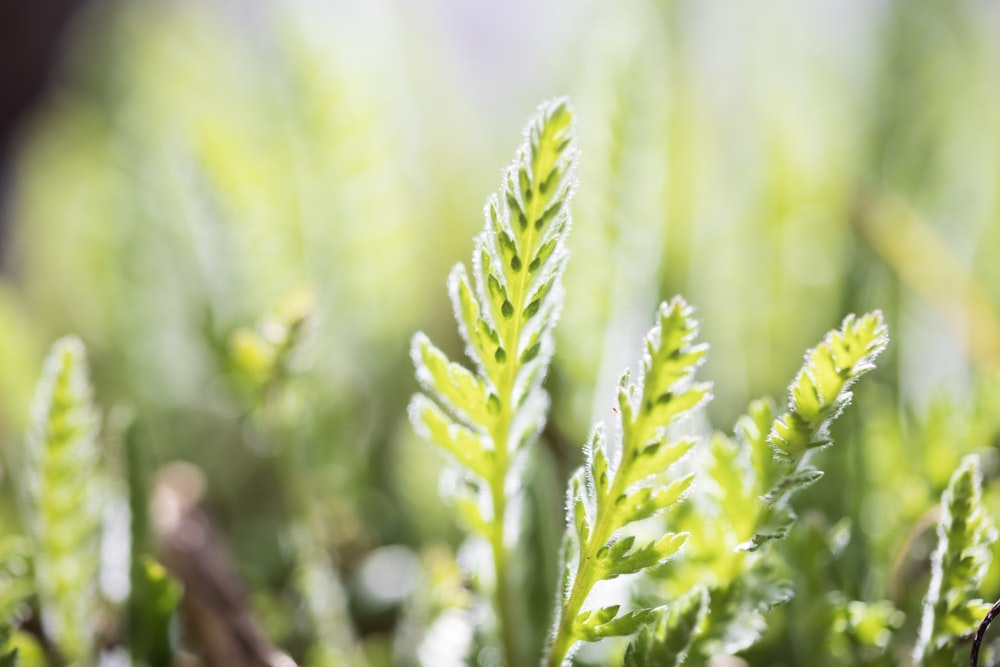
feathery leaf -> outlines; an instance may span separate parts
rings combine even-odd
[[[92,403],[84,347],[77,337],[66,337],[55,343],[47,359],[34,399],[32,421],[26,443],[26,518],[34,544],[36,584],[45,630],[68,660],[80,661],[89,655],[94,637],[98,603],[96,585],[99,562],[98,545],[103,496],[100,486],[99,456],[95,441],[98,428],[98,416]]]
[[[510,504],[518,485],[512,475],[520,451],[542,430],[549,400],[541,386],[553,351],[552,330],[563,302],[561,279],[567,256],[565,245],[570,224],[569,203],[574,190],[577,153],[573,142],[572,113],[567,100],[559,99],[542,104],[526,129],[524,140],[502,179],[500,190],[485,205],[485,227],[474,241],[472,278],[461,263],[453,269],[447,282],[458,325],[475,372],[448,360],[421,332],[413,338],[412,356],[424,394],[413,397],[409,416],[419,434],[447,451],[481,492],[463,493],[455,504],[468,528],[485,536],[491,544],[496,578],[495,600],[508,665],[517,662],[506,560],[517,522]]]
[[[694,534],[689,554],[676,567],[682,581],[674,587],[673,594],[682,596],[683,586],[698,582],[706,586],[709,599],[703,624],[693,639],[689,652],[698,660],[738,652],[756,643],[766,629],[765,611],[792,598],[791,587],[777,569],[773,554],[759,550],[770,541],[785,538],[796,517],[789,502],[794,493],[817,482],[824,473],[808,464],[810,451],[829,442],[828,427],[850,400],[849,386],[868,370],[887,343],[886,329],[878,312],[858,318],[847,316],[841,329],[829,332],[820,345],[806,353],[805,363],[790,386],[789,412],[779,417],[771,400],[754,401],[737,423],[734,438],[718,433],[712,437],[706,469],[707,509],[715,515],[707,521],[704,512],[690,512],[680,517],[681,528]]]
[[[684,663],[695,636],[704,620],[709,605],[709,597],[704,587],[696,587],[665,610],[655,630],[651,632],[648,627],[644,627],[638,636],[629,645],[625,653],[624,667],[677,667]]]
[[[942,498],[942,513],[937,526],[938,544],[932,558],[930,584],[925,598],[919,635],[913,654],[914,665],[918,667],[943,667],[962,663],[968,651],[968,645],[957,640],[973,633],[991,606],[976,596],[992,558],[991,547],[997,538],[997,532],[982,503],[982,477],[977,456],[971,455],[965,458],[955,472]]]
[[[759,516],[757,532],[744,546],[751,551],[757,549],[767,542],[784,537],[795,516],[789,504],[791,496],[814,483],[822,476],[822,472],[808,465],[809,452],[830,444],[829,427],[850,402],[852,397],[851,386],[863,375],[873,369],[875,360],[888,344],[888,331],[879,310],[859,317],[847,315],[840,329],[829,332],[820,344],[806,353],[804,364],[789,387],[789,411],[775,420],[767,437],[775,453],[774,466],[759,460],[764,475],[777,477],[763,498],[766,506]]]
[[[791,462],[798,462],[809,450],[829,444],[829,425],[851,401],[852,393],[848,390],[858,378],[874,368],[874,361],[888,343],[887,330],[880,311],[875,311],[859,318],[848,314],[839,330],[831,331],[819,345],[806,353],[804,364],[789,387],[789,412],[774,422],[770,435],[770,441],[777,453]]]
[[[683,533],[667,533],[656,540],[638,544],[634,536],[618,536],[619,531],[637,521],[657,515],[678,501],[694,479],[689,475],[663,486],[660,477],[694,445],[694,440],[672,437],[666,430],[710,398],[710,384],[694,382],[694,373],[704,360],[708,346],[695,343],[698,326],[691,307],[680,297],[660,306],[658,321],[646,338],[642,377],[634,384],[626,370],[619,384],[619,409],[621,440],[615,457],[607,444],[602,423],[593,428],[585,465],[573,478],[569,488],[564,578],[568,585],[559,601],[545,664],[551,667],[566,664],[580,641],[594,641],[606,637],[633,634],[648,617],[642,610],[617,617],[612,614],[598,625],[590,621],[594,614],[610,614],[611,606],[596,612],[582,610],[591,591],[597,582],[642,571],[663,563],[679,550],[688,537]]]

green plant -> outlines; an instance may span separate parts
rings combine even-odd
[[[758,640],[766,627],[764,613],[791,598],[792,589],[774,556],[765,546],[786,536],[795,518],[790,502],[793,495],[819,480],[823,473],[809,463],[812,453],[830,444],[829,427],[851,400],[850,386],[862,375],[874,368],[874,361],[888,343],[887,332],[879,312],[856,318],[848,315],[839,330],[831,331],[819,345],[806,353],[805,362],[789,388],[788,412],[779,416],[773,402],[766,400],[752,402],[747,415],[738,420],[734,439],[717,433],[710,439],[706,464],[709,489],[698,506],[681,517],[678,524],[696,537],[677,567],[666,567],[659,575],[668,594],[682,598],[687,587],[706,586],[709,600],[703,622],[690,637],[690,652],[698,659],[745,650]],[[670,624],[661,633],[661,642],[670,636]]]
[[[92,400],[84,347],[78,338],[68,337],[59,340],[52,347],[36,391],[31,424],[25,445],[24,498],[25,517],[33,547],[35,586],[46,633],[61,653],[70,661],[83,661],[93,654],[98,618],[98,594],[97,589],[99,530],[106,490],[103,485],[96,442],[98,419]]]
[[[422,334],[415,335],[412,348],[419,381],[437,402],[418,394],[410,404],[411,420],[424,436],[446,450],[459,462],[471,486],[457,489],[454,502],[468,530],[488,540],[493,562],[493,596],[507,665],[519,662],[514,626],[517,621],[509,569],[510,553],[520,520],[515,503],[520,491],[517,479],[525,460],[524,450],[536,438],[544,422],[548,399],[541,386],[553,351],[552,330],[562,304],[561,278],[566,260],[565,244],[570,225],[569,204],[575,185],[576,151],[573,142],[572,113],[565,99],[543,104],[525,131],[525,139],[504,176],[499,192],[487,201],[485,229],[475,239],[472,282],[463,264],[455,266],[449,277],[449,290],[459,328],[477,372],[452,362]]]
[[[889,339],[880,313],[848,318],[807,355],[789,390],[789,411],[779,416],[769,401],[757,402],[739,423],[735,440],[719,434],[707,440],[708,454],[702,454],[714,486],[715,517],[724,516],[728,530],[712,533],[713,522],[703,512],[714,499],[695,501],[679,522],[687,531],[642,532],[640,526],[656,523],[688,493],[697,476],[690,471],[673,472],[704,438],[686,425],[711,396],[710,385],[692,380],[708,349],[695,341],[698,326],[690,306],[679,297],[661,306],[657,323],[647,336],[642,371],[635,383],[627,371],[619,382],[617,407],[619,439],[611,448],[601,423],[592,430],[586,450],[586,463],[569,479],[567,533],[562,552],[561,588],[543,664],[552,667],[568,664],[579,643],[643,632],[626,654],[627,664],[681,664],[689,652],[701,659],[747,649],[764,631],[764,612],[792,595],[772,560],[755,552],[786,535],[795,517],[790,501],[794,494],[816,482],[823,474],[809,463],[813,452],[830,444],[829,427],[850,401],[853,382],[870,370]],[[561,249],[568,227],[569,183],[555,189],[554,199],[544,198],[548,179],[571,179],[570,115],[564,100],[543,105],[527,130],[528,139],[506,173],[501,194],[487,204],[487,225],[475,246],[475,290],[459,264],[448,281],[461,333],[478,373],[451,362],[420,333],[414,338],[413,355],[421,383],[437,402],[418,394],[411,403],[410,416],[420,434],[449,452],[469,482],[455,493],[456,508],[467,529],[488,539],[493,559],[496,621],[507,664],[520,664],[511,606],[508,564],[516,517],[507,512],[518,487],[509,480],[514,456],[543,426],[545,402],[535,399],[552,347],[548,337],[562,296],[557,287],[564,260]],[[587,609],[594,588],[602,581],[657,571],[675,580],[686,595],[666,583],[667,605],[648,603],[623,611],[622,604]],[[553,268],[532,279],[538,255],[552,258]],[[679,556],[675,568],[669,562],[695,534],[691,557]],[[525,331],[525,322],[538,315],[542,322]],[[558,213],[560,223],[550,231],[545,224]],[[654,633],[646,628],[656,617],[662,617]]]
[[[568,529],[564,548],[563,597],[557,607],[553,633],[545,664],[555,667],[565,663],[577,642],[633,634],[657,613],[650,608],[618,615],[620,604],[595,610],[581,611],[594,586],[601,581],[646,570],[673,556],[685,542],[688,535],[669,532],[636,545],[636,536],[620,534],[632,524],[656,516],[678,501],[691,485],[695,476],[692,472],[665,485],[660,481],[671,466],[685,456],[697,442],[695,438],[673,436],[667,429],[689,415],[711,396],[709,384],[691,382],[708,349],[693,343],[698,331],[690,307],[680,298],[661,306],[658,323],[647,336],[641,376],[634,385],[627,370],[619,382],[618,404],[621,438],[616,449],[610,450],[601,423],[595,427],[588,446],[587,463],[570,479]]]
[[[942,498],[941,516],[937,526],[938,544],[932,559],[931,581],[925,600],[919,635],[913,654],[913,663],[919,667],[943,667],[960,663],[968,651],[967,644],[959,640],[972,634],[992,605],[976,598],[991,560],[991,547],[997,539],[997,531],[982,504],[982,478],[978,458],[971,455],[964,459],[954,474]]]
[[[182,411],[135,398],[137,418],[125,429],[114,418],[101,439],[83,345],[75,336],[57,341],[41,373],[25,447],[11,455],[9,478],[21,493],[21,519],[0,536],[0,665],[56,667],[97,664],[108,653],[148,667],[171,667],[191,653],[208,663],[233,664],[214,650],[234,639],[264,663],[297,661],[310,667],[496,665],[671,667],[704,665],[732,656],[747,663],[878,666],[905,664],[936,667],[963,661],[971,634],[989,607],[980,599],[997,586],[989,478],[996,466],[991,453],[1000,434],[990,416],[994,395],[985,381],[974,406],[934,407],[905,424],[877,391],[841,420],[858,379],[873,370],[889,339],[881,311],[848,317],[809,351],[790,385],[785,409],[766,397],[752,402],[731,433],[712,431],[707,407],[717,387],[697,378],[709,355],[692,308],[681,296],[660,304],[637,366],[619,375],[611,428],[598,421],[581,449],[549,423],[550,403],[562,397],[553,333],[562,308],[578,157],[574,112],[565,98],[540,105],[496,194],[486,202],[484,230],[475,238],[471,271],[458,264],[448,278],[449,295],[470,364],[455,363],[422,332],[412,339],[411,354],[423,392],[410,399],[408,415],[416,432],[448,453],[443,489],[463,529],[461,547],[426,546],[424,534],[386,519],[392,502],[414,515],[406,500],[368,484],[382,469],[333,465],[317,452],[341,430],[323,420],[363,421],[352,412],[365,407],[369,434],[389,430],[374,405],[401,388],[357,382],[359,398],[339,404],[348,415],[330,415],[307,358],[315,322],[331,316],[309,290],[297,292],[251,327],[225,307],[224,292],[213,293],[202,344],[217,372]],[[170,488],[170,469],[155,477],[155,440],[200,435],[193,445],[247,471],[243,499],[261,501],[274,516],[238,507],[231,523],[252,526],[235,568],[219,544],[238,535],[215,529],[212,512],[225,516],[225,502]],[[98,554],[117,546],[131,556],[128,598],[104,600],[97,592]],[[628,180],[643,148],[613,168],[601,200],[622,196],[650,212],[647,185]],[[906,502],[909,535],[890,564],[885,551],[901,540],[885,536],[880,495]],[[627,304],[594,314],[616,342],[642,297],[637,292]],[[128,487],[129,549],[99,530],[126,503],[117,491]],[[915,591],[927,592],[922,604],[883,585],[889,567]],[[95,353],[98,385],[112,375],[106,350]],[[150,513],[150,500],[174,492],[167,516]],[[645,235],[634,229],[614,251],[626,257]],[[627,289],[628,271],[619,269],[612,294]],[[944,453],[935,440],[945,436],[962,441]],[[861,490],[818,483],[824,474]],[[922,553],[935,520],[937,547]],[[993,665],[998,644],[986,642],[983,653]],[[838,513],[855,496],[866,499],[861,507]],[[317,492],[338,485],[337,503]],[[648,108],[648,126],[658,126],[659,110]],[[649,270],[641,289],[652,290],[656,271]],[[255,592],[245,600],[237,571]],[[547,633],[532,627],[547,611]],[[556,489],[568,481],[563,509]],[[931,506],[943,490],[939,514]]]

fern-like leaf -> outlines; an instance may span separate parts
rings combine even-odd
[[[627,648],[623,667],[678,667],[684,663],[690,648],[708,610],[709,598],[707,591],[701,587],[697,587],[674,603],[663,613],[655,631],[650,631],[649,627],[644,627],[636,638]]]
[[[942,513],[937,526],[938,544],[932,558],[931,582],[925,599],[919,635],[913,654],[914,664],[918,667],[943,667],[963,663],[969,647],[958,640],[972,634],[991,606],[975,596],[992,559],[991,545],[997,540],[997,532],[982,503],[982,479],[978,457],[971,455],[964,459],[954,474],[942,497]]]
[[[484,536],[491,544],[496,578],[497,613],[504,633],[508,665],[512,660],[512,613],[506,599],[508,583],[507,555],[516,534],[517,518],[510,509],[518,486],[516,474],[525,447],[542,430],[549,401],[541,386],[553,351],[552,330],[562,304],[561,278],[566,260],[565,244],[570,224],[569,203],[574,190],[577,152],[573,144],[572,113],[566,99],[543,103],[527,127],[525,137],[497,192],[485,205],[485,229],[475,238],[472,280],[463,264],[456,265],[449,278],[449,290],[459,327],[475,371],[452,362],[421,333],[414,337],[412,352],[418,379],[426,393],[413,397],[409,414],[417,431],[452,455],[478,491],[456,498],[456,505],[468,529]]]
[[[98,602],[96,585],[99,562],[98,545],[103,496],[99,482],[98,453],[95,441],[98,428],[98,416],[92,403],[84,346],[76,337],[66,337],[55,343],[48,357],[34,398],[32,420],[26,443],[26,518],[34,544],[36,587],[46,631],[67,659],[80,662],[89,655],[94,635]]]
[[[566,543],[563,566],[566,589],[559,602],[545,664],[553,667],[567,663],[579,642],[635,633],[649,616],[642,611],[616,617],[617,606],[593,612],[582,609],[597,582],[638,572],[663,563],[680,549],[688,535],[670,532],[651,542],[637,543],[635,536],[620,536],[621,530],[634,522],[657,515],[678,501],[692,484],[692,474],[664,484],[661,476],[696,444],[693,439],[672,437],[666,429],[711,398],[710,384],[693,382],[694,373],[704,360],[708,346],[694,343],[698,326],[687,303],[679,297],[660,306],[658,322],[647,336],[642,377],[634,384],[626,370],[620,381],[618,403],[622,439],[616,449],[609,448],[601,423],[592,430],[585,466],[572,478],[569,490]],[[596,627],[591,621],[595,614],[609,617]]]
[[[756,534],[743,546],[753,551],[767,542],[785,536],[795,516],[789,504],[792,495],[816,482],[824,474],[808,464],[809,453],[830,444],[829,427],[850,402],[852,397],[851,386],[863,375],[873,369],[875,360],[888,344],[888,331],[879,310],[858,318],[851,314],[845,318],[840,329],[829,332],[820,344],[806,353],[804,364],[789,387],[789,411],[775,420],[768,437],[775,454],[777,471],[769,464],[765,465],[766,474],[777,477],[764,497],[766,508],[759,516]]]
[[[704,504],[680,516],[680,528],[693,532],[693,538],[683,560],[660,574],[678,579],[668,584],[669,593],[680,597],[697,581],[706,584],[709,600],[705,618],[690,647],[691,659],[700,664],[715,655],[729,655],[755,644],[766,629],[766,611],[791,599],[791,587],[778,570],[773,554],[761,548],[771,541],[785,537],[795,517],[789,502],[794,493],[817,481],[823,473],[808,464],[809,452],[830,441],[826,431],[850,400],[849,386],[868,370],[887,343],[886,328],[878,311],[859,318],[848,316],[839,330],[831,331],[817,347],[806,353],[805,363],[790,386],[789,412],[777,416],[774,403],[768,399],[751,402],[748,413],[737,421],[734,437],[716,433],[712,438],[705,468]],[[705,510],[713,517],[706,521]]]
[[[859,318],[849,314],[844,320],[840,329],[831,331],[820,344],[806,353],[805,362],[789,388],[789,412],[775,422],[770,435],[771,444],[781,456],[791,462],[799,461],[807,451],[830,444],[828,430],[831,423],[850,402],[852,395],[849,389],[860,376],[874,368],[874,361],[888,343],[887,330],[880,311],[875,311]]]

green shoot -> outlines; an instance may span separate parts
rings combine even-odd
[[[830,444],[829,427],[851,400],[850,388],[860,376],[874,368],[874,361],[888,343],[887,330],[878,311],[859,317],[847,316],[840,329],[829,332],[820,344],[806,353],[805,362],[789,388],[788,413],[778,416],[771,400],[753,401],[746,416],[739,418],[733,438],[718,433],[710,440],[705,470],[709,504],[683,514],[678,521],[692,536],[684,559],[663,573],[673,594],[681,596],[692,586],[702,585],[708,588],[709,605],[690,648],[690,654],[700,661],[746,649],[758,640],[766,628],[765,611],[788,600],[793,593],[763,546],[785,537],[796,517],[789,502],[796,492],[819,480],[823,472],[809,465],[810,452]],[[631,655],[641,665],[659,665],[642,659],[651,653],[637,642]],[[656,634],[651,643],[660,641]]]
[[[982,498],[982,479],[978,457],[971,455],[964,459],[954,474],[942,498],[942,513],[937,526],[938,544],[932,558],[931,580],[924,602],[922,620],[912,662],[917,667],[944,667],[962,663],[969,650],[967,644],[959,640],[972,634],[991,606],[976,597],[992,558],[991,548],[997,537],[997,532],[983,505]]]
[[[449,289],[460,331],[476,372],[451,361],[421,333],[414,337],[412,351],[418,379],[427,393],[415,396],[410,405],[410,418],[419,433],[454,456],[475,491],[457,492],[455,504],[469,530],[486,538],[491,548],[495,578],[494,603],[507,665],[518,664],[508,559],[519,524],[512,500],[518,491],[518,469],[524,459],[524,448],[543,428],[549,398],[541,387],[553,349],[552,330],[562,304],[561,278],[566,260],[565,244],[570,224],[569,204],[575,185],[576,151],[573,138],[572,113],[565,98],[543,104],[526,128],[525,139],[505,174],[499,192],[490,198],[485,208],[486,225],[475,241],[472,281],[463,264],[456,265],[449,278]]]
[[[675,437],[668,431],[711,397],[710,384],[693,382],[694,373],[706,358],[707,346],[694,343],[698,327],[689,305],[679,297],[660,306],[658,322],[647,336],[642,376],[632,384],[628,370],[620,378],[618,398],[621,438],[615,450],[609,449],[601,423],[592,431],[585,465],[571,478],[568,502],[567,530],[564,546],[563,580],[566,592],[559,602],[545,662],[550,667],[567,664],[580,642],[633,634],[657,612],[650,608],[619,614],[619,604],[595,610],[584,610],[585,603],[598,582],[642,571],[665,562],[680,549],[688,535],[669,532],[650,542],[638,542],[635,536],[621,534],[629,525],[658,515],[681,499],[693,481],[693,473],[664,484],[662,475],[697,443],[695,439]]]
[[[103,498],[98,467],[99,455],[95,440],[98,429],[98,416],[92,402],[84,346],[76,337],[66,337],[55,343],[47,359],[34,398],[32,420],[26,443],[26,517],[34,547],[36,588],[46,632],[68,661],[85,661],[91,653],[97,621],[97,576],[99,564],[98,545]]]
[[[653,664],[659,667],[677,667],[684,663],[700,626],[703,622],[708,610],[709,597],[705,588],[697,587],[681,598],[662,614],[655,631],[651,632],[648,626],[643,627],[635,641],[628,646],[624,661],[624,667],[645,667]]]
[[[755,550],[770,540],[784,538],[795,516],[788,501],[797,492],[818,481],[823,472],[809,465],[808,459],[811,452],[831,444],[829,427],[850,402],[853,395],[850,389],[857,379],[874,368],[875,360],[888,344],[888,333],[880,311],[876,311],[858,318],[851,314],[845,318],[840,329],[829,332],[820,344],[806,353],[804,364],[789,387],[789,411],[774,421],[768,439],[777,460],[776,470],[766,463],[767,475],[777,473],[778,477],[764,497],[765,509],[759,516],[755,533],[745,545],[747,549]]]

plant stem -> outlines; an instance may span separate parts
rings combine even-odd
[[[511,429],[516,411],[513,404],[518,371],[521,367],[519,344],[525,321],[524,313],[533,277],[532,271],[521,269],[513,285],[508,285],[513,308],[513,319],[509,334],[502,342],[507,357],[497,386],[501,407],[501,413],[491,434],[494,447],[494,475],[489,481],[493,513],[493,528],[490,539],[493,556],[496,588],[494,602],[500,633],[504,662],[509,667],[521,665],[515,625],[517,617],[510,595],[510,577],[505,530],[507,520],[506,485],[511,452],[520,443],[510,441]],[[538,231],[534,222],[541,219],[544,209],[538,183],[531,183],[532,196],[525,195],[525,215],[530,222],[526,226],[519,252],[529,258],[535,255],[539,239]],[[557,155],[547,153],[538,159],[537,173],[548,174]]]
[[[581,545],[579,557],[580,563],[569,597],[562,608],[557,629],[545,659],[545,667],[561,667],[575,640],[571,632],[573,621],[579,614],[595,582],[591,571],[596,564],[596,554],[611,538],[616,528],[609,523],[614,516],[613,512],[599,512],[594,527],[585,545]],[[609,491],[605,498],[609,500],[617,498],[624,493],[627,476],[622,474],[621,465],[615,474]]]
[[[507,546],[505,540],[505,526],[507,521],[506,482],[509,464],[510,429],[513,419],[512,403],[514,381],[516,377],[516,351],[521,325],[519,316],[510,341],[505,341],[505,347],[512,351],[508,355],[502,379],[502,387],[498,387],[502,409],[496,427],[491,434],[494,445],[495,466],[493,478],[489,480],[493,513],[493,522],[490,540],[493,556],[495,580],[494,605],[499,627],[504,664],[511,667],[519,664],[514,622],[515,616],[509,597],[509,579]],[[518,286],[522,288],[514,292],[517,301],[516,312],[520,313],[523,307],[524,286]]]
[[[504,664],[511,667],[517,664],[517,656],[516,635],[514,631],[514,613],[510,603],[507,561],[507,549],[504,539],[504,528],[506,517],[506,499],[504,493],[504,484],[492,485],[491,495],[495,513],[495,523],[491,537],[491,546],[493,554],[495,581],[494,604],[499,627]]]

